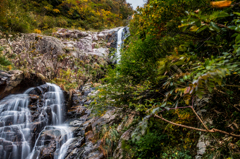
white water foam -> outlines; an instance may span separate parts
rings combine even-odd
[[[124,28],[125,27],[121,28],[118,30],[118,34],[117,47],[116,58],[117,56],[117,65],[119,63],[121,56],[121,52],[120,52],[122,47],[123,39],[123,32]]]

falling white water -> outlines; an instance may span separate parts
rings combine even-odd
[[[51,123],[56,126],[45,126],[45,127],[39,135],[36,141],[31,153],[29,154],[28,159],[37,159],[39,158],[41,154],[40,153],[42,149],[47,147],[49,145],[46,142],[45,138],[47,138],[47,136],[51,136],[56,142],[56,149],[54,155],[54,159],[63,159],[66,155],[69,143],[73,137],[73,134],[71,130],[68,126],[62,125],[63,119],[62,109],[64,101],[64,98],[62,90],[58,86],[53,84],[47,83],[49,87],[49,91],[44,94],[43,98],[45,102],[43,107],[47,112],[47,109],[51,108],[52,119]],[[44,115],[46,114],[42,113],[39,117],[39,121],[45,120]]]
[[[55,159],[59,158],[63,158],[67,152],[68,144],[73,136],[71,129],[67,126],[60,126],[63,121],[63,112],[64,96],[62,90],[58,86],[53,84],[47,83],[46,85],[28,89],[22,94],[15,95],[11,95],[5,98],[0,101],[0,159],[14,159],[39,158],[40,152],[40,147],[45,146],[48,141],[45,137],[47,133],[56,137],[55,139],[56,143],[56,150],[54,154]],[[41,100],[36,101],[34,105],[36,107],[32,111],[29,105],[31,103],[30,96],[31,93],[37,93],[41,94]],[[39,124],[40,133],[35,143],[32,143],[33,138],[32,134],[35,133],[34,124]],[[40,114],[34,119],[33,115],[37,114],[38,113]],[[59,125],[57,126],[45,126],[47,125]],[[44,129],[41,132],[41,126]]]
[[[56,123],[52,123],[55,124],[62,124],[63,119],[62,110],[63,112],[62,107],[62,105],[64,101],[64,96],[62,91],[59,86],[58,86],[54,84],[47,83],[49,86],[49,90],[44,96],[44,97],[46,100],[47,101],[45,107],[49,106],[48,105],[48,104],[52,104],[50,106],[52,110],[57,109],[57,112],[54,112],[52,111],[53,116],[57,115],[57,119]]]
[[[28,141],[30,137],[28,134],[30,134],[29,124],[31,121],[29,117],[31,114],[29,108],[28,110],[28,106],[29,100],[28,95],[24,94],[19,94],[21,95],[12,95],[7,97],[0,101],[0,154],[4,155],[0,157],[7,158],[14,158],[25,159],[30,152],[30,146],[28,142]]]
[[[68,128],[70,127],[63,125],[59,126],[46,126],[39,135],[36,141],[33,149],[31,153],[28,158],[30,159],[35,158],[37,158],[38,159],[42,148],[44,148],[46,145],[45,140],[46,136],[50,136],[56,140],[56,149],[55,154],[57,154],[58,155],[54,155],[54,159],[62,159],[64,158],[68,148],[73,138],[73,135],[71,129]]]
[[[60,151],[59,152],[59,156],[55,159],[64,159],[64,158],[71,143],[73,142],[74,138],[71,137],[71,138],[67,140],[67,142],[62,145]]]
[[[123,33],[124,27],[120,29],[119,29],[118,33],[117,48],[116,56],[117,58],[117,65],[119,62],[121,57],[121,53],[120,52],[122,47],[123,39]]]
[[[54,126],[53,128],[59,131],[60,131],[61,137],[60,141],[62,141],[60,142],[64,144],[62,144],[58,143],[56,149],[56,151],[54,152],[56,152],[60,155],[56,156],[53,157],[56,159],[63,159],[67,151],[69,140],[70,142],[73,137],[73,134],[71,130],[68,126],[64,126],[64,125],[62,126]]]

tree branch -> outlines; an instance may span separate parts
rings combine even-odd
[[[162,116],[154,115],[154,117],[158,118],[173,125],[186,128],[199,131],[206,132],[214,133],[217,132],[228,135],[236,137],[240,137],[240,135],[226,132],[227,131],[223,131],[218,129],[214,129],[214,128],[210,130],[208,129],[201,119],[197,114],[193,108],[191,107],[194,112],[197,116],[198,118],[204,126],[205,128],[206,129],[201,129],[193,127],[180,124],[175,123],[164,118]]]
[[[162,116],[154,115],[154,117],[158,118],[173,125],[186,128],[195,130],[205,132],[209,132],[207,130],[203,129],[201,129],[193,127],[180,124],[175,123],[164,118]]]

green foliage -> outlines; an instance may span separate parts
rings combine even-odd
[[[116,130],[117,126],[116,124],[111,125],[113,126],[105,125],[104,125],[100,133],[100,137],[103,142],[102,145],[103,150],[104,148],[104,154],[105,152],[107,156],[112,156],[113,150],[117,147],[118,141],[120,137],[118,131]]]
[[[162,144],[162,143],[167,145],[168,141],[167,135],[158,135],[155,131],[154,133],[150,133],[144,136],[138,141],[135,143],[137,147],[137,150],[136,150],[138,154],[136,156],[141,159],[142,158],[149,158],[153,159],[156,158],[156,159],[160,157],[160,154],[157,153],[163,151],[161,150],[163,145]]]
[[[167,124],[162,121],[151,118],[144,118],[143,121],[138,124],[138,126],[131,135],[131,140],[126,141],[122,141],[122,147],[124,151],[125,158],[139,158],[143,159],[148,158],[146,159],[168,158],[174,158],[191,159],[195,152],[191,148],[195,147],[199,136],[197,132],[191,131],[170,125]],[[173,110],[163,116],[166,118],[172,118],[172,120],[177,120],[176,115],[177,117],[177,113],[181,118],[190,119],[188,115],[186,110],[182,110],[175,114]],[[188,122],[185,120],[180,120],[182,124],[194,124]],[[143,132],[144,129],[144,134]]]
[[[123,1],[109,0],[105,1],[105,0],[98,1],[94,0],[66,0],[52,1],[42,0],[44,1],[34,0],[29,1],[23,0],[2,0],[0,3],[0,23],[3,31],[10,32],[30,32],[37,28],[38,29],[44,30],[55,27],[73,27],[77,28],[80,27],[86,29],[101,29],[113,27],[115,26],[126,25],[126,21],[128,17],[132,15],[133,11],[130,5],[124,0]]]
[[[185,125],[191,125],[194,127],[199,127],[199,125],[195,125],[197,121],[191,111],[185,111],[180,114],[178,110],[166,112],[167,110],[192,105],[198,112],[202,109],[206,110],[206,115],[214,117],[211,127],[238,134],[240,129],[239,126],[231,126],[240,124],[238,119],[239,109],[237,109],[240,100],[238,96],[240,86],[239,81],[240,70],[239,65],[240,51],[239,47],[240,35],[239,25],[240,19],[240,15],[238,11],[240,7],[233,2],[231,6],[224,8],[213,8],[209,0],[200,1],[190,0],[155,0],[150,2],[143,8],[139,8],[130,24],[131,35],[125,45],[121,55],[121,62],[113,69],[109,69],[108,74],[104,80],[107,84],[101,87],[99,94],[94,105],[97,110],[104,111],[110,106],[114,106],[124,108],[129,108],[140,112],[141,117],[148,115],[160,114],[172,121]],[[132,144],[143,150],[137,154],[137,158],[148,153],[147,145],[151,144],[155,146],[148,137],[150,136],[156,140],[162,136],[155,131],[149,128],[149,121],[139,123],[139,127],[132,134]],[[191,158],[194,153],[189,153],[185,150],[177,149],[174,153],[166,150],[161,146],[163,153],[158,152],[158,155],[163,155],[167,158],[173,157],[176,152],[182,155],[182,158]],[[223,145],[218,145],[218,150],[213,150],[222,156],[228,157],[235,153],[232,148],[225,149]],[[172,125],[167,127],[169,134],[175,137],[175,133],[178,129]],[[215,133],[215,137],[222,140],[223,136],[221,133]],[[207,106],[203,106],[201,101],[206,99],[209,101]],[[173,146],[174,141],[169,145],[174,149],[179,146]],[[128,151],[131,155],[138,151]],[[187,131],[186,133],[191,132],[186,130],[178,130],[181,132]],[[186,137],[182,137],[181,140],[185,142]],[[178,120],[173,116],[178,114]],[[177,144],[180,139],[176,139]],[[232,141],[233,144],[238,141]],[[137,143],[141,141],[141,145]]]
[[[240,73],[237,66],[239,66],[237,21],[238,17],[236,11],[238,7],[222,10],[215,10],[210,8],[210,1],[203,1],[199,2],[193,1],[177,1],[179,0],[165,1],[160,0],[158,1],[152,1],[143,8],[139,9],[130,25],[132,35],[127,45],[122,52],[121,63],[113,70],[109,70],[109,74],[104,80],[109,83],[101,95],[103,97],[106,95],[115,101],[115,104],[132,108],[145,113],[149,108],[149,112],[159,106],[167,106],[171,105],[175,107],[185,102],[188,106],[193,97],[202,98],[204,94],[212,93],[214,89],[222,87],[226,84],[226,78],[230,75]],[[226,23],[228,20],[228,26],[224,27]],[[175,9],[174,12],[169,8]],[[200,10],[195,13],[196,9]],[[153,99],[149,98],[153,95]]]
[[[10,61],[8,61],[5,57],[1,55],[0,58],[0,65],[5,66],[7,66],[12,65]]]
[[[174,152],[170,150],[170,151],[165,152],[167,153],[163,153],[162,158],[166,159],[170,158],[175,159],[190,159],[194,158],[189,155],[189,151],[176,151]]]
[[[12,68],[12,64],[5,55],[4,56],[2,52],[4,49],[1,45],[0,47],[0,69],[3,70],[11,70]]]

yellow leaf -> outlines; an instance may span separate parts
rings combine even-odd
[[[34,29],[34,33],[41,34],[41,30],[37,29]]]
[[[211,2],[212,7],[220,8],[229,7],[231,5],[232,1],[217,1],[215,2]]]
[[[177,27],[179,28],[184,27],[190,25],[188,24],[182,24]]]
[[[53,9],[53,12],[58,13],[59,13],[61,12],[57,9]]]
[[[186,99],[185,101],[186,105],[189,105],[189,99]]]
[[[12,70],[12,66],[10,65],[8,66],[7,67],[7,68],[9,71]]]
[[[196,31],[200,28],[196,26],[192,26],[190,29],[190,31],[196,32]]]

